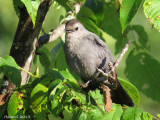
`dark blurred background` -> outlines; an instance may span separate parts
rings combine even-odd
[[[18,18],[14,10],[12,0],[1,0],[0,3],[0,57],[2,57],[6,55],[9,55],[9,53],[14,37],[15,31],[16,33],[16,28],[18,24]],[[143,7],[141,5],[141,7],[136,15],[133,19],[131,23],[131,25],[142,25],[147,33],[148,33],[148,37],[150,48],[150,52],[153,57],[159,61],[160,61],[160,39],[160,34],[156,29],[152,28],[152,26],[144,15],[143,11]],[[65,11],[63,7],[57,6],[59,7],[55,6],[52,5],[50,8],[49,13],[48,13],[45,21],[43,26],[43,30],[47,33],[52,29],[56,28],[59,24],[60,22],[59,20],[61,16],[65,16]],[[151,99],[140,93],[140,103],[139,108],[146,112],[148,112],[152,114],[153,115],[160,113],[160,103]],[[115,44],[116,40],[110,36],[104,33],[103,35],[107,41],[107,43],[111,50],[114,55],[115,52]],[[127,80],[126,76],[124,75],[125,63],[125,59],[127,55],[127,53],[121,62],[117,70],[120,77],[125,79]],[[129,33],[128,38],[131,39],[137,39],[137,36],[133,33]],[[119,57],[117,56],[119,55],[115,55],[115,58]],[[0,74],[0,79],[2,76],[2,74]],[[51,45],[48,46],[52,47]]]

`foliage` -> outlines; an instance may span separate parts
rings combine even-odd
[[[123,0],[119,10],[115,6],[116,3],[112,0],[108,2],[104,0],[66,0],[65,2],[62,0],[55,0],[55,2],[66,10],[66,17],[70,10],[74,10],[73,6],[77,1],[85,4],[81,7],[80,11],[76,16],[84,25],[87,29],[95,33],[105,40],[101,34],[105,33],[116,39],[116,54],[119,54],[122,50],[124,46],[128,41],[127,35],[134,31],[138,37],[138,39],[132,41],[132,46],[127,57],[126,62],[125,74],[131,83],[121,78],[118,79],[126,91],[131,97],[135,103],[135,107],[121,106],[113,103],[110,113],[107,113],[104,108],[104,101],[103,97],[98,90],[87,92],[81,90],[80,86],[77,84],[77,80],[82,79],[77,76],[73,76],[69,71],[65,60],[63,48],[63,41],[60,39],[52,43],[54,46],[50,54],[46,46],[42,47],[37,51],[41,53],[41,56],[35,55],[34,66],[42,65],[43,66],[40,70],[44,69],[44,72],[37,78],[31,77],[30,82],[24,86],[20,86],[21,78],[20,69],[12,57],[6,56],[0,59],[0,71],[12,81],[17,87],[10,99],[8,105],[0,106],[2,113],[0,113],[0,119],[2,117],[4,110],[7,106],[8,115],[20,119],[24,117],[27,119],[41,119],[43,120],[48,119],[49,115],[53,114],[56,118],[60,117],[63,118],[63,112],[66,111],[70,114],[72,114],[72,119],[81,120],[95,120],[109,119],[118,120],[122,119],[127,120],[142,119],[144,120],[153,118],[148,112],[144,112],[138,108],[139,100],[139,95],[138,90],[152,99],[160,102],[159,94],[160,82],[159,80],[160,76],[160,63],[150,55],[148,36],[143,26],[137,25],[129,25],[135,15],[143,0]],[[22,6],[26,7],[27,11],[31,18],[34,26],[36,23],[36,16],[41,0],[13,0],[13,4],[18,17]],[[157,7],[160,2],[157,0],[145,0],[143,4],[145,14],[148,20],[152,23],[155,28],[159,30],[159,7]]]
[[[27,9],[28,13],[31,17],[33,24],[34,25],[35,25],[36,19],[38,8],[40,4],[40,0],[13,0],[15,10],[18,16],[20,15],[20,8],[22,8],[25,4],[25,6]]]
[[[129,0],[131,1],[124,0],[122,3],[121,7],[120,8],[120,18],[122,25],[122,30],[124,30],[128,24],[129,24],[136,13],[142,1],[143,0],[137,0],[139,1],[135,0]]]
[[[158,6],[160,5],[160,1],[158,0],[145,0],[144,4],[143,2],[144,11],[145,15],[147,18],[155,28],[159,31],[160,31],[160,25],[159,27],[160,17],[160,8]]]
[[[21,77],[20,70],[19,66],[18,66],[13,58],[9,56],[6,56],[2,58],[0,56],[0,70],[14,83],[18,88],[20,85],[21,81]]]

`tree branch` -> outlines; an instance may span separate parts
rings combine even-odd
[[[33,58],[34,56],[34,51],[36,47],[37,42],[37,38],[40,32],[41,28],[42,25],[46,15],[52,2],[52,0],[42,0],[38,9],[35,27],[33,27],[33,24],[31,18],[28,13],[25,7],[19,8],[20,10],[20,16],[19,23],[17,29],[12,46],[10,51],[10,55],[14,58],[18,65],[27,71],[29,71],[30,73]],[[15,87],[16,87],[8,78],[4,77],[4,81],[8,81],[10,83],[7,85],[2,87],[0,97],[0,105],[2,105],[7,101],[14,91]],[[30,75],[23,71],[21,71],[21,85],[23,85],[27,83],[29,79]]]
[[[77,2],[77,4],[76,2],[74,6],[75,10],[74,11],[70,11],[70,13],[65,19],[63,23],[55,29],[48,34],[46,34],[40,37],[38,41],[38,47],[36,48],[39,48],[45,44],[48,43],[55,41],[57,38],[62,37],[60,36],[64,33],[65,25],[66,20],[67,21],[75,18],[74,15],[75,14],[76,14],[80,11],[80,7],[83,5],[81,3]]]

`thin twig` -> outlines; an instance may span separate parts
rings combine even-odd
[[[113,69],[115,70],[116,67],[118,67],[119,63],[123,57],[125,53],[126,53],[131,42],[130,40],[125,46],[125,47],[122,51],[122,52],[114,64]]]
[[[151,116],[156,120],[160,120],[160,119],[152,115]]]
[[[61,37],[64,32],[65,26],[65,22],[62,23],[62,24],[48,34],[46,34],[40,37],[38,41],[38,48],[47,43],[49,43],[56,40],[57,38]],[[75,18],[74,14],[77,14],[80,10],[80,6],[81,8],[82,4],[77,2],[77,4],[76,2],[74,6],[75,10],[76,11],[71,11],[71,12],[65,19],[65,21],[67,21]]]

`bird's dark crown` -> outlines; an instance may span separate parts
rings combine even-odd
[[[65,29],[66,33],[70,33],[74,32],[79,31],[79,28],[82,28],[83,25],[81,24],[79,20],[75,19],[73,19],[69,21],[66,23]]]
[[[69,21],[66,23],[66,26],[72,26],[77,23],[80,23],[80,21],[76,19],[73,19]]]

